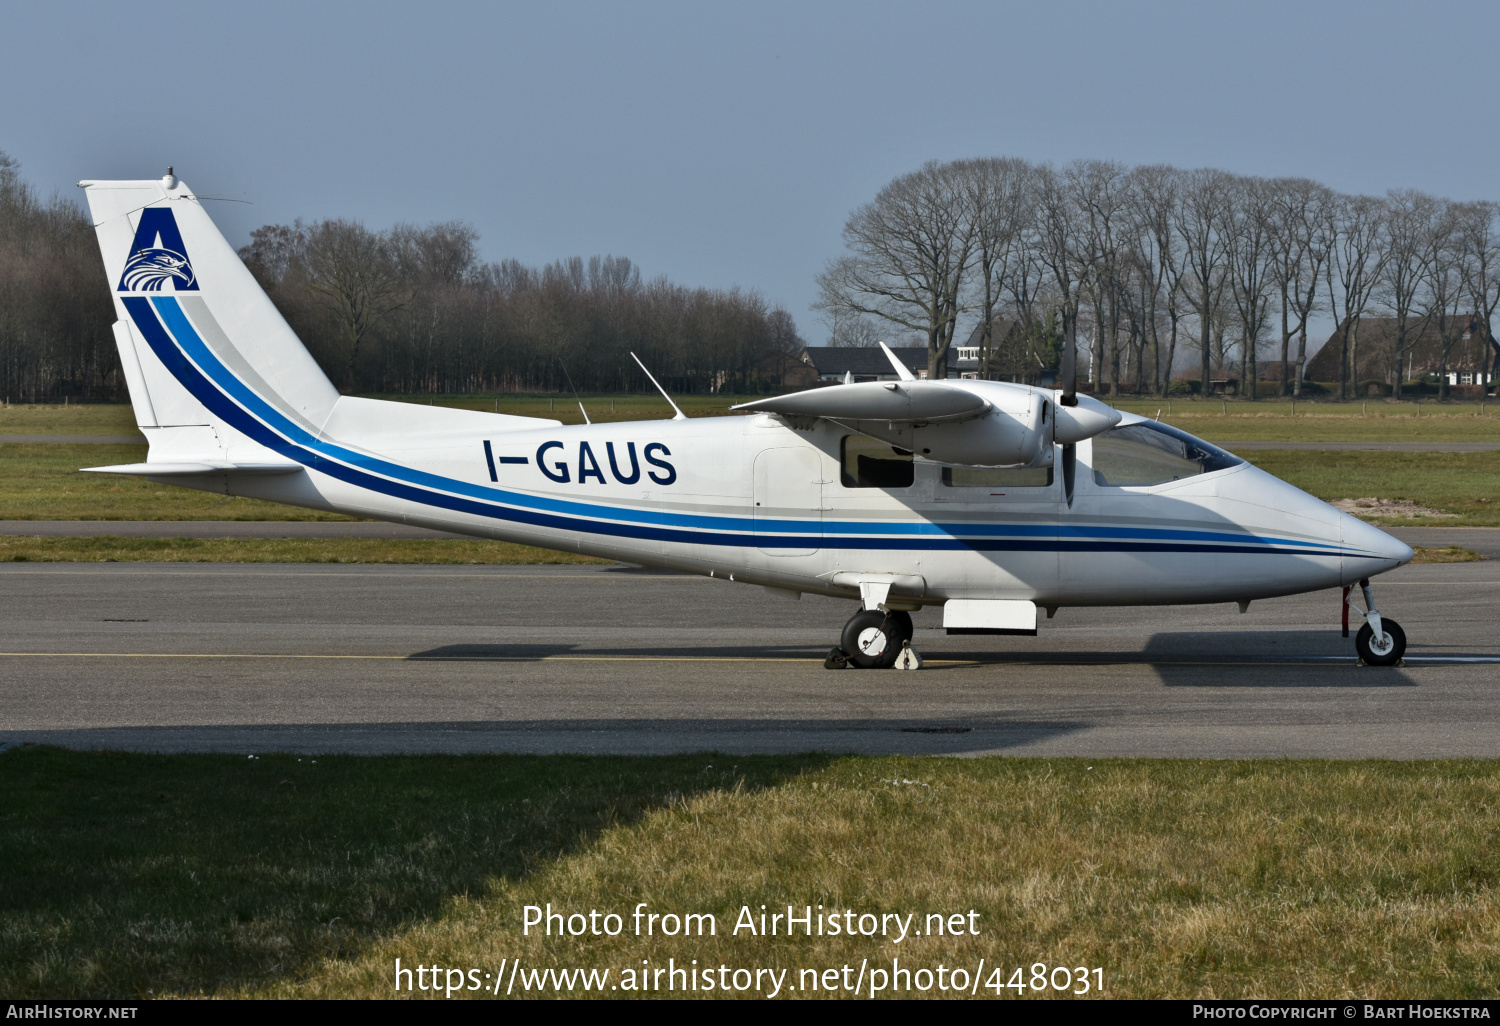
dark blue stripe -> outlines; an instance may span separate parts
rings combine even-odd
[[[154,303],[142,297],[122,297],[122,301],[153,351],[179,382],[210,411],[255,441],[285,457],[357,487],[443,509],[534,526],[623,538],[742,547],[1009,551],[1265,553],[1338,556],[1342,553],[1317,544],[1286,539],[1275,545],[1259,538],[1204,531],[1155,531],[1144,528],[1096,528],[1035,525],[816,524],[825,531],[875,530],[885,534],[904,534],[915,529],[948,536],[885,538],[860,538],[829,534],[797,536],[677,529],[613,521],[602,522],[509,507],[436,492],[377,476],[322,455],[318,448],[337,453],[340,459],[458,491],[507,496],[513,493],[477,487],[394,464],[317,440],[246,388],[208,351],[173,297],[162,297]],[[223,387],[240,394],[238,404],[185,357],[188,350],[205,367],[214,369]],[[682,519],[740,525],[744,521],[726,517],[681,517],[630,511],[669,522]],[[600,515],[618,515],[617,510],[561,501],[557,506],[581,508]],[[997,538],[957,537],[953,535],[1001,530],[1023,537]],[[816,522],[780,521],[780,530],[805,530]],[[1058,534],[1093,535],[1095,540],[1063,540]],[[163,328],[157,312],[172,325],[176,340]],[[1195,538],[1219,544],[1182,544]],[[271,429],[267,421],[276,420],[283,434]],[[1100,535],[1119,539],[1101,542]]]

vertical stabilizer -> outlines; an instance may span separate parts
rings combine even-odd
[[[158,448],[178,450],[216,438],[216,448],[233,448],[247,443],[221,421],[183,381],[181,344],[185,338],[211,354],[224,379],[213,383],[226,391],[251,392],[281,413],[315,433],[333,409],[338,393],[209,217],[196,195],[170,173],[157,181],[83,181],[117,312],[116,341],[137,421],[152,443],[152,460],[158,459]],[[191,455],[177,450],[173,458]]]

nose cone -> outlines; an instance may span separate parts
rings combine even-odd
[[[1368,577],[1391,570],[1411,560],[1415,554],[1410,546],[1383,531],[1348,514],[1341,514],[1339,523],[1343,548],[1342,567],[1342,584],[1351,584]]]

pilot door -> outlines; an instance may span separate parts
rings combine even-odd
[[[823,459],[821,453],[810,446],[766,449],[757,455],[754,465],[753,508],[754,530],[757,546],[766,554],[784,556],[808,555],[818,551],[822,544],[822,518]]]

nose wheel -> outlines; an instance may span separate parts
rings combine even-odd
[[[1393,620],[1382,617],[1375,605],[1372,591],[1367,578],[1359,583],[1366,607],[1362,612],[1366,621],[1355,635],[1355,648],[1361,662],[1366,665],[1379,666],[1390,666],[1400,664],[1406,648],[1406,639],[1403,629]],[[1343,594],[1343,612],[1344,636],[1348,637],[1349,596],[1350,588],[1345,587]]]
[[[902,611],[861,610],[847,622],[842,632],[840,647],[849,664],[861,668],[887,669],[895,665],[905,643],[909,643],[913,636],[914,628],[910,615]]]

